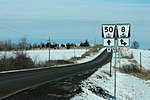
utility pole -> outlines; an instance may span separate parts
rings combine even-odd
[[[77,62],[75,49],[75,43],[73,47],[74,47],[74,54],[75,64]]]

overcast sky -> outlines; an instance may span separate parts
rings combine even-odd
[[[149,43],[150,30],[149,25],[150,27],[150,0],[0,0],[0,24],[1,28],[2,28],[4,24],[1,22],[5,19],[13,20],[16,19],[48,19],[52,20],[53,19],[67,19],[86,20],[101,21],[105,23],[122,22],[128,22],[132,24],[134,26],[133,29],[134,34],[136,33],[133,38],[134,40],[138,38],[140,42],[142,42],[141,38],[141,34],[144,34],[142,35],[146,42],[144,43]],[[5,23],[5,27],[6,25],[8,23]]]
[[[55,18],[62,19],[101,19],[112,20],[117,19],[136,20],[141,20],[145,19],[146,20],[150,20],[149,16],[150,16],[150,6],[150,0],[0,0],[0,18],[48,18],[57,19]]]

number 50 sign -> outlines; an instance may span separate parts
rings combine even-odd
[[[105,38],[114,38],[115,36],[115,24],[103,24],[102,27],[102,37]]]

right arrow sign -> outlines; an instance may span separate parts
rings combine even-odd
[[[122,39],[120,40],[121,44],[122,45],[126,46],[127,43]]]
[[[125,46],[129,46],[130,44],[130,39],[128,38],[118,38],[118,46],[122,46],[121,47]]]

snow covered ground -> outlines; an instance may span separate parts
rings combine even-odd
[[[109,77],[109,64],[106,64],[87,79],[84,81],[82,81],[80,86],[82,90],[82,92],[74,96],[71,100],[110,100],[114,99],[114,70],[112,67],[112,77]],[[146,81],[133,76],[128,74],[121,73],[118,71],[117,70],[116,77],[116,83],[117,89],[116,87],[117,93],[116,95],[117,99],[118,100],[150,100],[150,80]],[[121,59],[122,64],[130,64],[127,59]],[[124,54],[129,55],[130,53],[131,52],[126,52],[127,48],[124,53]],[[118,63],[119,62],[120,62],[118,58],[117,61],[117,66],[118,68],[120,63]],[[137,50],[132,50],[133,54],[137,54],[133,52]],[[113,60],[113,64],[111,65],[114,65],[114,57]],[[146,52],[148,52],[147,50]]]
[[[112,77],[109,77],[109,64],[106,64],[87,79],[85,81],[81,82],[81,89],[84,91],[74,96],[71,100],[112,100],[114,97],[114,70],[112,67]],[[133,76],[128,74],[120,73],[118,70],[117,72],[117,78],[116,76],[117,82],[117,100],[150,100],[150,80],[146,81]],[[150,61],[150,51],[129,49],[123,49],[124,56],[125,55],[131,56],[130,55],[132,51],[135,59],[139,62],[139,57],[141,51],[142,53],[142,66],[146,69],[150,69],[149,65]],[[68,59],[74,56],[74,50],[72,49],[68,50],[51,50],[51,59]],[[39,61],[43,61],[48,60],[48,50],[38,50],[34,51],[27,51],[27,55],[31,57],[33,60],[36,59]],[[80,63],[86,62],[93,59],[99,55],[104,49],[103,48],[100,52],[95,55],[91,55],[91,56],[84,59],[80,61],[77,62]],[[117,67],[124,64],[129,65],[132,63],[127,60],[128,59],[121,59],[121,62],[118,58],[117,61]],[[83,49],[78,49],[75,51],[76,55],[76,56],[80,56],[87,51]],[[8,57],[9,56],[14,54],[11,52],[7,52]],[[112,65],[114,66],[114,59],[113,57]],[[3,52],[1,52],[1,55],[5,53]]]
[[[86,49],[75,49],[75,52],[74,49],[60,49],[58,50],[52,50],[50,51],[51,53],[51,60],[66,60],[71,58],[74,57],[74,53],[76,57],[79,57],[87,51]],[[27,56],[31,57],[32,60],[38,62],[44,62],[48,60],[49,58],[49,50],[48,49],[46,50],[27,50],[26,52]],[[34,70],[46,68],[48,67],[42,67],[40,68],[36,68],[26,69],[16,70],[4,71],[0,72],[1,73],[17,72],[22,71]],[[2,52],[4,51],[0,52],[0,58],[4,56],[5,55],[7,57],[15,57],[15,51],[7,52]],[[93,57],[89,57],[91,58],[84,60],[85,62],[90,60],[94,58]],[[59,67],[64,66],[62,65],[58,66],[57,67]],[[80,61],[77,63],[81,63]],[[53,66],[55,67],[57,66]]]
[[[74,49],[67,49],[69,50],[65,49],[60,49],[62,50],[50,50],[50,56],[52,60],[66,60],[71,58],[74,57]],[[49,58],[49,51],[48,49],[46,50],[28,50],[26,51],[27,55],[33,59],[35,62],[35,59],[38,63],[39,61],[42,62],[47,61]],[[79,57],[86,52],[86,49],[75,49],[75,56],[78,57]],[[6,52],[6,55],[8,57],[14,56],[15,51],[14,53],[14,51],[10,52]],[[2,57],[5,53],[5,52],[0,52],[0,53]]]
[[[133,51],[133,56],[136,61],[140,64],[140,52],[141,54],[141,60],[142,66],[145,70],[146,69],[150,70],[150,51],[146,50],[132,49],[130,49],[129,52],[132,53]]]
[[[65,49],[60,49],[62,50],[51,50],[50,53],[51,51],[51,55],[50,55],[52,60],[66,60],[71,58],[74,57],[74,49],[67,49],[69,50]],[[30,50],[32,51],[27,51],[27,53],[30,57],[34,59],[38,58],[38,61],[47,61],[49,57],[49,51],[48,50],[36,50],[38,51]],[[86,52],[86,49],[75,49],[75,56],[78,57],[79,57]]]

